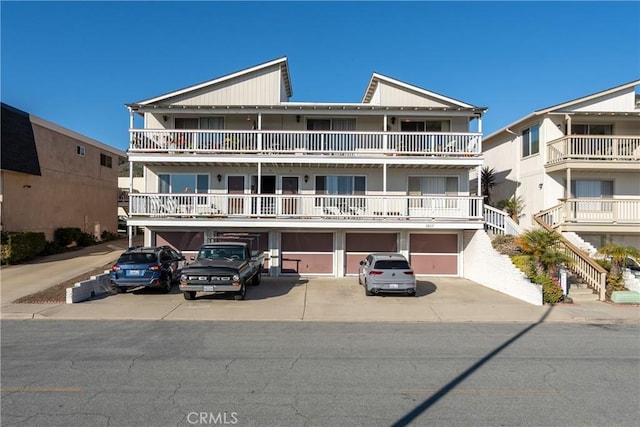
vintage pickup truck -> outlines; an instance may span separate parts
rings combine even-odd
[[[234,293],[235,300],[241,300],[245,298],[247,285],[260,285],[264,257],[264,253],[252,253],[249,244],[245,242],[217,242],[203,245],[192,263],[182,268],[179,287],[185,299],[194,300],[197,292],[225,292]]]

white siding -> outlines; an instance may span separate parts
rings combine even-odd
[[[396,87],[384,82],[380,82],[377,90],[380,94],[380,105],[399,106],[437,107],[450,107],[453,105],[431,98],[429,98],[422,94],[411,92],[406,89]]]

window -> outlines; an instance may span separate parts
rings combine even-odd
[[[83,156],[84,158],[85,154],[85,147],[80,145],[77,145],[76,151],[78,155]]]
[[[159,174],[159,193],[208,193],[209,187],[209,175],[205,174]]]
[[[571,133],[574,135],[613,135],[613,125],[609,124],[572,124],[571,129]]]
[[[326,176],[316,176],[315,181],[315,193],[321,195],[364,195],[366,191],[366,176],[333,175]],[[355,208],[365,208],[365,198],[352,198],[330,197],[328,198],[316,198],[315,205],[326,207],[338,207],[342,209]]]
[[[572,180],[572,197],[579,198],[612,198],[613,194],[613,181],[603,180]]]
[[[408,194],[411,196],[432,196],[430,197],[417,197],[409,199],[409,209],[438,208],[442,208],[453,209],[457,208],[458,199],[440,198],[436,196],[457,196],[459,191],[458,180],[457,176],[417,176],[408,178]]]
[[[103,166],[110,168],[112,168],[112,157],[101,153],[100,156],[100,165]]]
[[[435,120],[415,121],[406,119],[401,121],[401,132],[449,132],[451,128],[450,120]]]
[[[539,125],[535,125],[526,129],[522,133],[522,157],[526,157],[535,154],[539,153]]]

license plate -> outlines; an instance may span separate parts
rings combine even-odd
[[[392,288],[398,288],[399,285],[397,284],[390,284],[389,287]]]
[[[142,271],[144,270],[128,270],[130,276],[138,276],[142,275]]]
[[[212,286],[204,286],[203,289],[205,292],[212,292],[214,291],[214,287]]]

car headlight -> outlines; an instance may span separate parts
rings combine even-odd
[[[232,278],[233,281],[239,281],[240,278],[238,274],[234,274]]]
[[[186,281],[187,279],[187,275],[185,274],[181,274],[180,279],[180,281]]]

